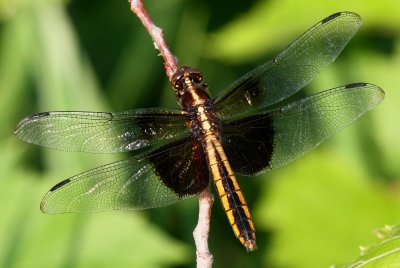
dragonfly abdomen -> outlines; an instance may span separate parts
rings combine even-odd
[[[191,106],[188,110],[188,125],[191,126],[191,131],[193,138],[199,141],[204,151],[211,174],[224,210],[232,227],[234,234],[245,247],[249,251],[256,250],[255,230],[253,222],[246,202],[222,145],[219,132],[220,130],[220,125],[218,117],[216,117],[212,103],[208,100],[196,96],[196,90],[190,93],[193,98],[202,101],[192,101],[191,103],[197,105]]]
[[[249,252],[256,249],[255,232],[254,224],[251,217],[246,201],[223,149],[218,139],[213,137],[210,135],[206,144],[206,150],[207,160],[211,171],[212,177],[225,212],[236,236]]]

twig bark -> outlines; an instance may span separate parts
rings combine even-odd
[[[214,199],[209,187],[207,187],[204,191],[199,194],[199,214],[198,223],[193,233],[196,247],[197,263],[197,268],[208,268],[212,267],[213,257],[208,248],[208,239],[210,227],[211,209]],[[168,47],[163,36],[162,29],[155,25],[148,14],[143,4],[142,0],[130,0],[131,9],[138,17],[148,32],[152,39],[155,46],[159,51],[164,60],[164,66],[168,77],[170,80],[172,76],[178,69],[177,60]]]
[[[199,194],[199,213],[198,224],[194,230],[193,234],[195,241],[196,246],[197,266],[199,268],[208,268],[212,267],[213,260],[213,256],[209,250],[208,245],[208,240],[210,228],[211,210],[214,199],[209,187],[208,187]]]

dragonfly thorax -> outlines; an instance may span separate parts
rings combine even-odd
[[[214,107],[211,100],[206,100],[205,102],[199,105],[194,106],[190,106],[187,110],[187,125],[189,126],[191,134],[198,139],[202,140],[203,138],[211,133],[218,135],[220,128],[220,119],[216,116],[215,112]]]
[[[202,104],[210,98],[207,92],[208,87],[206,83],[203,83],[203,79],[202,75],[200,71],[194,68],[183,66],[172,76],[171,80],[171,84],[175,91],[178,102],[182,108],[186,110],[190,107],[195,106]]]

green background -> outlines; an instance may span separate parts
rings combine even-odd
[[[338,59],[315,79],[306,89],[305,93],[313,93],[347,83],[364,81],[379,85],[387,92],[385,101],[344,131],[294,163],[264,175],[252,178],[239,178],[257,228],[258,251],[248,254],[235,237],[217,200],[213,208],[210,241],[215,267],[281,267],[310,268],[349,263],[360,255],[359,247],[375,243],[378,239],[371,232],[387,224],[400,224],[400,89],[400,2],[393,0],[314,1],[277,0],[273,1],[211,0],[196,1],[172,0],[146,0],[145,4],[156,24],[164,29],[166,39],[180,63],[200,68],[214,95],[241,75],[271,58],[318,21],[337,11],[352,11],[360,14],[365,23]],[[71,1],[49,0],[0,0],[0,267],[195,267],[195,249],[191,234],[197,222],[197,199],[191,199],[169,207],[144,211],[52,216],[42,214],[39,209],[40,200],[48,189],[63,179],[128,155],[93,155],[52,151],[17,140],[12,133],[19,120],[33,112],[59,110],[115,111],[154,106],[178,107],[162,66],[162,60],[139,21],[131,12],[126,0]],[[391,260],[369,267],[398,267],[397,243],[383,251]]]

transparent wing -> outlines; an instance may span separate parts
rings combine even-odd
[[[355,83],[322,92],[286,105],[277,109],[235,120],[223,122],[222,133],[222,143],[233,169],[240,174],[251,175],[268,171],[284,165],[292,161],[318,146],[325,139],[337,133],[354,121],[359,117],[379,104],[384,99],[384,93],[378,86],[364,83]]]
[[[199,153],[197,143],[189,139],[184,139],[164,146],[151,152],[96,168],[67,179],[57,184],[46,194],[41,203],[41,210],[45,213],[52,214],[78,212],[96,212],[112,210],[127,210],[144,209],[165,206],[192,196],[203,190],[209,184],[209,173],[204,155]]]
[[[31,115],[22,120],[17,126],[15,132],[16,136],[25,141],[54,149],[65,151],[74,151],[94,153],[109,153],[130,151],[142,148],[156,143],[162,140],[169,140],[188,132],[183,116],[184,112],[173,109],[154,108],[152,109],[143,109],[114,113],[88,112],[44,112]]]
[[[262,65],[240,78],[223,91],[216,97],[215,102],[216,109],[221,117],[232,118],[243,112],[247,112],[253,109],[265,107],[272,105],[294,94],[305,86],[321,71],[327,66],[334,61],[357,31],[361,25],[361,18],[357,14],[349,12],[340,12],[330,16],[315,25],[296,40],[287,48],[276,57],[270,61]]]

